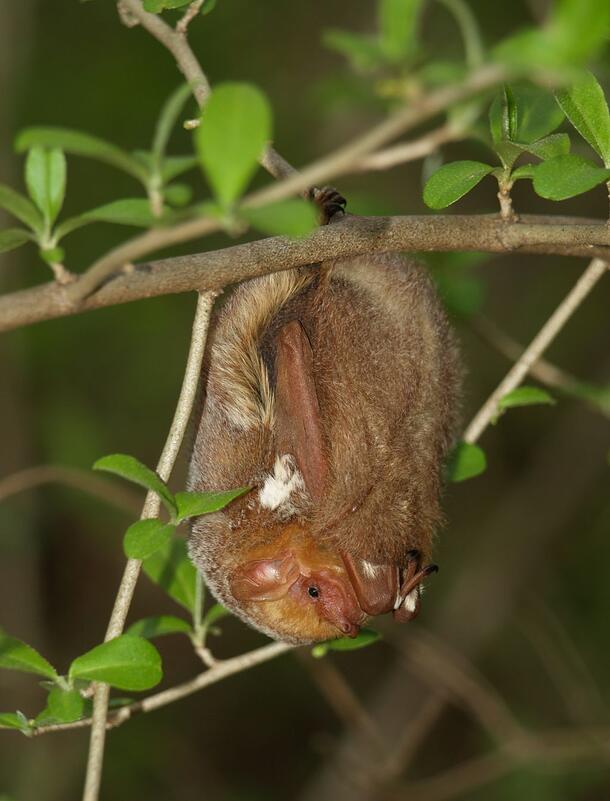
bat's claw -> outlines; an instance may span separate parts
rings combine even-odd
[[[319,188],[313,187],[309,192],[309,197],[320,207],[321,220],[321,224],[326,225],[336,216],[343,216],[347,202],[345,198],[333,187],[327,187]]]
[[[399,623],[411,621],[418,615],[421,607],[421,592],[423,579],[432,574],[438,572],[438,565],[432,563],[420,569],[421,557],[420,551],[410,551],[407,555],[407,565],[399,592],[399,599],[396,607],[393,612],[394,620]]]

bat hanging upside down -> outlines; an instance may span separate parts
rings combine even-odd
[[[457,351],[448,324],[426,272],[413,261],[389,254],[354,257],[273,274],[240,284],[214,316],[203,372],[203,396],[189,472],[189,490],[206,491],[246,486],[253,489],[220,512],[196,519],[189,540],[190,554],[217,599],[243,620],[275,639],[300,644],[357,634],[366,618],[390,612],[399,623],[413,618],[419,610],[422,580],[437,568],[428,563],[434,533],[441,520],[439,498],[443,461],[452,442],[457,416],[460,371]],[[321,192],[326,208],[337,212],[341,196]]]

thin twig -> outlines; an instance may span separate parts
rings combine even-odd
[[[575,285],[547,321],[522,355],[477,413],[464,434],[464,441],[472,443],[478,439],[497,413],[499,400],[518,386],[527,374],[532,364],[536,362],[562,329],[568,320],[608,269],[607,262],[597,259],[593,259]]]
[[[0,296],[0,332],[36,322],[149,297],[192,291],[219,290],[226,285],[273,272],[363,254],[398,251],[406,252],[481,251],[492,253],[508,253],[512,252],[610,258],[610,232],[604,222],[586,219],[531,215],[523,215],[518,223],[505,223],[495,215],[415,215],[400,217],[350,217],[330,226],[322,226],[307,238],[299,240],[273,237],[222,249],[149,262],[126,272],[119,270],[97,291],[78,305],[68,303],[64,290],[53,282]],[[127,264],[144,254],[182,241],[182,234],[190,239],[189,231],[183,228],[152,231],[119,247],[105,258],[117,266]]]
[[[399,144],[370,154],[357,163],[350,172],[363,172],[377,170],[386,170],[401,164],[423,158],[438,150],[441,145],[460,139],[464,132],[452,125],[446,124],[425,134],[421,137],[412,141]]]
[[[130,704],[110,713],[106,722],[106,730],[118,727],[137,714],[150,712],[177,701],[237,673],[242,672],[274,658],[290,650],[292,646],[282,643],[271,643],[255,650],[217,663],[208,670],[183,683]],[[36,736],[91,726],[92,718],[86,718],[70,723],[49,725],[37,727],[31,732],[31,736]]]
[[[172,424],[157,466],[157,472],[163,480],[168,480],[180,448],[187,427],[197,390],[210,315],[215,295],[209,293],[199,295],[185,372],[181,389]],[[100,789],[108,708],[109,688],[107,684],[99,684],[95,690],[89,752],[83,801],[97,801]],[[141,567],[141,560],[128,559],[117,594],[105,637],[107,641],[119,636],[123,630]],[[145,519],[157,517],[160,509],[160,497],[155,493],[149,492],[146,497],[140,518]]]
[[[140,496],[130,489],[110,482],[89,471],[57,465],[42,465],[22,470],[0,479],[0,503],[14,495],[31,490],[48,483],[57,483],[83,491],[131,514],[137,514],[141,506]]]
[[[199,13],[205,1],[206,0],[193,0],[195,1],[190,3],[182,17],[178,22],[175,27],[176,32],[183,35],[186,35],[189,24]]]

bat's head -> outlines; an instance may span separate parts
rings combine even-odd
[[[348,576],[340,560],[332,552],[322,551],[301,535],[297,540],[282,537],[280,543],[266,554],[260,554],[236,567],[229,582],[231,594],[242,611],[256,621],[256,625],[279,639],[300,643],[320,641],[343,636],[355,637],[366,617],[359,604]]]

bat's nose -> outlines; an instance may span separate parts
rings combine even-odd
[[[340,624],[339,628],[346,637],[355,638],[359,633],[361,627],[357,624],[349,621],[345,621]]]

